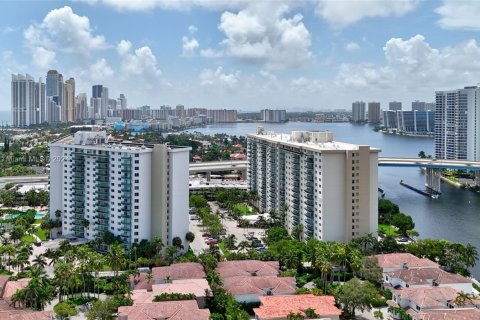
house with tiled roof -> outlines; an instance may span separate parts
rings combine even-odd
[[[0,320],[49,320],[53,319],[53,312],[49,311],[30,311],[14,309],[15,310],[4,310],[0,309]]]
[[[132,295],[133,305],[152,303],[155,296],[162,294],[170,294],[174,293],[181,294],[194,294],[199,308],[205,308],[207,294],[212,292],[206,279],[184,279],[182,280],[173,280],[169,283],[159,284],[152,284],[152,290],[140,289],[136,289],[132,291]]]
[[[249,260],[239,260],[235,261],[229,261],[219,262],[217,266],[216,270],[222,278],[237,276],[275,276],[279,275],[279,269],[280,269],[278,261],[271,261]]]
[[[296,291],[296,279],[292,277],[262,276],[235,276],[233,277],[228,277],[223,279],[223,288],[232,294],[237,301],[249,303],[250,302],[259,302],[261,296],[293,295]]]
[[[306,316],[305,311],[312,308],[319,318],[325,319],[338,320],[342,311],[335,306],[335,300],[333,296],[315,296],[311,294],[306,294],[304,295],[278,296],[262,296],[259,298],[261,304],[259,308],[254,308],[255,318],[257,320],[286,320],[289,313],[299,313]]]
[[[466,277],[456,274],[447,272],[438,268],[422,268],[420,269],[403,269],[387,273],[384,279],[384,287],[391,289],[389,290],[412,288],[417,288],[437,286],[442,287],[450,287],[466,293],[472,293],[472,281]]]
[[[12,296],[18,291],[27,287],[31,279],[29,278],[23,278],[15,281],[7,281],[4,286],[2,292],[2,298],[6,300],[8,302],[10,302]]]
[[[152,284],[160,284],[165,283],[172,280],[191,279],[201,279],[206,277],[206,275],[202,265],[199,263],[177,263],[169,266],[152,268],[151,276],[152,275],[151,281],[148,278],[148,273],[141,273],[137,276],[130,276],[131,285],[132,289],[151,289]]]
[[[207,309],[199,309],[196,301],[190,300],[184,300],[182,301],[170,301],[140,304],[132,306],[123,306],[118,308],[118,320],[157,320],[161,319],[176,320],[185,320],[189,319],[200,320],[208,320],[211,312]]]
[[[410,269],[433,268],[439,268],[438,264],[426,258],[419,258],[409,253],[391,253],[389,254],[380,254],[372,256],[377,259],[377,263],[382,269],[383,274],[403,269]]]
[[[419,313],[406,312],[411,315],[413,320],[480,320],[480,310],[477,308],[460,308],[456,309],[437,309],[427,310]]]

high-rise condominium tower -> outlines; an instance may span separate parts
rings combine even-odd
[[[23,127],[43,123],[45,120],[46,101],[45,100],[45,85],[40,77],[39,82],[35,82],[31,76],[27,74],[24,76],[19,74],[17,75],[12,75],[11,88],[12,123],[14,127]]]
[[[248,151],[248,175],[249,190],[258,192],[259,200],[259,209],[264,212],[287,210],[286,219],[286,226],[291,233],[297,224],[302,226],[304,239],[312,238],[328,241],[340,241],[345,242],[368,233],[376,233],[378,221],[378,157],[379,149],[334,141],[332,132],[317,132],[295,131],[289,134],[264,133],[262,128],[258,128],[256,134],[250,134],[247,139]]]
[[[75,82],[74,78],[71,78],[65,82],[65,94],[64,99],[65,101],[64,106],[62,110],[62,121],[68,121],[70,122],[75,121],[75,109],[76,105],[75,86]]]
[[[476,86],[472,86],[461,89],[446,91],[436,91],[436,98],[435,123],[435,154],[437,158],[461,160],[480,161],[480,87]]]
[[[50,100],[52,101],[56,101],[57,105],[62,109],[64,102],[64,90],[63,75],[56,70],[50,70],[47,72],[46,83],[46,94],[47,98],[50,97],[58,97],[55,99]]]
[[[368,105],[368,122],[371,123],[379,123],[380,121],[380,103],[378,102],[369,102]]]
[[[69,235],[93,240],[108,232],[120,237],[127,247],[144,239],[149,241],[154,237],[160,237],[164,244],[171,244],[174,237],[185,239],[189,223],[188,211],[189,175],[189,148],[169,146],[160,144],[149,145],[130,143],[108,143],[106,132],[79,132],[50,144],[50,217],[56,220],[55,211],[61,210],[62,229],[54,230],[54,237]]]
[[[352,102],[352,121],[355,122],[362,122],[366,120],[365,111],[365,102],[362,101]]]
[[[394,102],[389,102],[389,110],[394,111],[401,111],[402,109],[402,104],[401,102],[393,101]]]

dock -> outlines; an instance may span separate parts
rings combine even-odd
[[[436,199],[439,197],[439,193],[430,193],[426,191],[418,189],[414,187],[409,185],[402,180],[400,181],[400,185],[401,185],[422,195],[426,196],[430,198]]]

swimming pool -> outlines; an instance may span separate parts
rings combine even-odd
[[[35,218],[36,219],[40,219],[44,217],[45,215],[45,214],[37,212],[36,211]],[[15,218],[16,218],[21,214],[10,214],[8,215],[10,219]]]

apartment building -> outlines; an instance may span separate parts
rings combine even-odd
[[[368,105],[368,122],[371,123],[380,123],[380,118],[381,114],[380,109],[380,102],[369,102]]]
[[[286,116],[286,110],[278,110],[266,109],[262,109],[260,113],[261,113],[261,121],[273,123],[278,123],[287,121]]]
[[[190,147],[176,147],[159,144],[151,145],[129,143],[109,142],[105,131],[78,131],[75,135],[64,138],[50,144],[50,217],[56,220],[55,211],[61,210],[62,228],[53,236],[66,235],[93,240],[107,231],[121,237],[127,247],[144,239],[150,240],[154,237],[160,237],[164,243],[171,244],[173,237],[178,236],[183,240],[188,230],[188,190],[189,155]]]
[[[304,239],[312,237],[320,240],[345,242],[368,233],[376,233],[378,221],[378,157],[379,149],[334,141],[332,132],[319,132],[295,131],[290,134],[277,134],[263,131],[263,127],[259,127],[256,134],[248,134],[248,169],[247,173],[249,189],[257,191],[259,198],[259,207],[262,212],[279,211],[286,207],[287,211],[286,226],[290,232],[297,225],[303,225]]]
[[[449,91],[436,91],[436,98],[435,125],[435,157],[442,159],[480,161],[480,87],[475,86]]]
[[[362,122],[366,120],[365,109],[365,102],[361,101],[357,101],[352,103],[352,121],[355,122]]]

